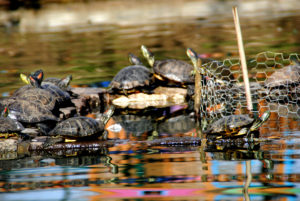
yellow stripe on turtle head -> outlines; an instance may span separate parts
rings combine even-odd
[[[20,76],[21,79],[24,83],[29,84],[30,84],[30,81],[26,75],[21,73]]]

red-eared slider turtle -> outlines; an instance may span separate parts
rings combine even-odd
[[[134,55],[133,54],[129,54],[129,60],[132,65],[126,67],[120,70],[115,76],[111,82],[109,86],[111,89],[116,90],[127,92],[129,92],[126,90],[130,90],[149,86],[151,82],[152,74],[148,68],[144,66],[143,65],[139,59]]]
[[[69,91],[70,89],[69,90],[69,85],[72,79],[72,75],[69,75],[63,78],[62,79],[53,77],[49,77],[43,80],[42,85],[42,86],[47,83],[51,83],[63,90],[65,91]]]
[[[255,119],[252,118],[247,115],[233,115],[225,116],[213,122],[212,124],[208,125],[208,128],[203,132],[209,135],[215,135],[213,134],[220,136],[216,138],[229,137],[235,137],[240,136],[247,135],[251,132],[256,130],[268,119],[270,115],[270,111],[265,111],[259,118]]]
[[[8,115],[8,109],[9,108],[5,107],[2,112],[0,118],[0,136],[3,135],[8,136],[8,135],[21,132],[24,128],[22,124],[19,122],[13,119],[7,117]]]
[[[180,60],[172,59],[161,60],[159,61],[155,60],[154,56],[152,52],[145,47],[147,46],[142,45],[141,48],[143,55],[147,60],[150,66],[153,67],[155,77],[160,80],[167,80],[167,81],[182,85],[186,84],[190,84],[194,83],[194,76],[192,76],[192,71],[193,73],[194,68],[193,66],[185,62]]]
[[[8,117],[19,121],[23,123],[35,123],[47,121],[58,121],[58,118],[52,114],[52,112],[48,110],[41,105],[37,103],[25,100],[19,99],[14,100],[16,101],[11,102],[8,106],[9,112]]]
[[[15,99],[19,99],[26,100],[31,102],[35,102],[40,104],[47,109],[51,111],[55,108],[57,100],[57,97],[47,90],[40,88],[34,86],[38,86],[39,85],[33,82],[37,82],[37,80],[35,79],[30,79],[30,83],[32,87],[31,87],[27,89],[22,92],[21,91],[12,97]]]
[[[296,85],[300,83],[300,63],[299,63],[296,61],[292,61],[292,64],[284,67],[280,69],[275,72],[265,81],[265,85],[266,87],[271,89],[274,88],[287,87],[291,85]]]
[[[26,78],[23,76],[21,77],[23,81],[27,83],[30,82],[31,84],[32,85],[27,85],[14,92],[13,96],[18,96],[22,93],[26,93],[26,89],[27,90],[31,88],[39,88],[47,91],[51,93],[55,98],[59,106],[64,106],[70,104],[71,99],[69,93],[60,89],[60,88],[53,84],[49,82],[42,84],[44,74],[42,70],[37,70],[37,71],[30,75]],[[29,86],[31,87],[26,87]]]
[[[102,115],[99,121],[92,118],[82,116],[69,118],[57,124],[53,130],[49,132],[50,137],[51,136],[59,136],[65,138],[82,139],[92,137],[103,137],[104,140],[107,136],[105,136],[104,128],[106,124],[112,115],[113,115],[114,109],[113,107],[110,107],[108,111],[107,111],[105,115]]]

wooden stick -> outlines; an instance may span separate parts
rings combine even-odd
[[[239,20],[237,8],[235,5],[232,10],[233,14],[235,27],[237,36],[237,39],[241,64],[243,74],[243,78],[244,82],[246,95],[247,105],[249,111],[252,111],[253,107],[252,104],[250,87],[248,75],[245,53],[244,49],[242,35]]]

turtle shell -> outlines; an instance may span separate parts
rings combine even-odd
[[[225,134],[232,134],[236,133],[243,127],[247,127],[251,126],[254,121],[254,119],[249,117],[248,115],[228,115],[230,116],[225,116],[217,120],[208,126],[208,128],[203,132],[206,133]]]
[[[52,110],[55,108],[57,98],[48,91],[43,89],[37,88],[30,88],[15,96],[16,99],[20,99],[35,102],[41,104],[42,106],[51,111]]]
[[[194,69],[195,68],[191,65],[185,62],[180,60],[170,59],[165,59],[167,60],[155,61],[153,68],[154,69],[154,73],[159,75],[168,80],[179,83],[183,84],[187,84],[194,83],[194,78],[191,74]]]
[[[265,82],[265,86],[270,88],[284,86],[300,83],[300,65],[298,64],[294,64],[296,65],[292,65],[286,66],[278,70],[271,75]]]
[[[13,119],[12,119],[5,117],[0,117],[0,133],[12,133],[19,132],[23,130],[24,130],[24,129],[23,125],[19,122]]]
[[[63,105],[70,103],[71,99],[71,98],[68,92],[62,90],[58,87],[53,84],[49,83],[45,83],[43,84],[42,85],[42,89],[49,91],[52,95],[54,95],[58,103],[58,104]]]
[[[8,103],[9,114],[8,116],[12,119],[14,119],[23,123],[36,123],[48,121],[58,121],[58,118],[52,114],[52,112],[48,110],[41,105],[37,103],[28,101],[26,100],[17,99],[9,104]]]
[[[65,120],[57,124],[55,128],[51,131],[50,130],[49,135],[54,136],[58,135],[66,137],[80,138],[92,136],[97,134],[101,135],[104,130],[104,123],[99,122],[92,118],[80,116],[81,117],[73,117]]]
[[[120,70],[115,76],[111,82],[109,86],[113,89],[123,90],[134,89],[134,88],[147,86],[150,84],[151,80],[152,74],[148,68],[144,66],[140,65],[131,65],[133,66],[128,66]]]

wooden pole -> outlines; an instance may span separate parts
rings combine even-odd
[[[245,53],[244,49],[242,35],[239,20],[237,8],[235,5],[232,10],[233,14],[234,21],[237,37],[238,46],[241,63],[242,70],[243,74],[243,78],[245,87],[246,97],[247,103],[247,107],[249,111],[252,111],[253,107],[252,104],[250,87],[248,75]]]

